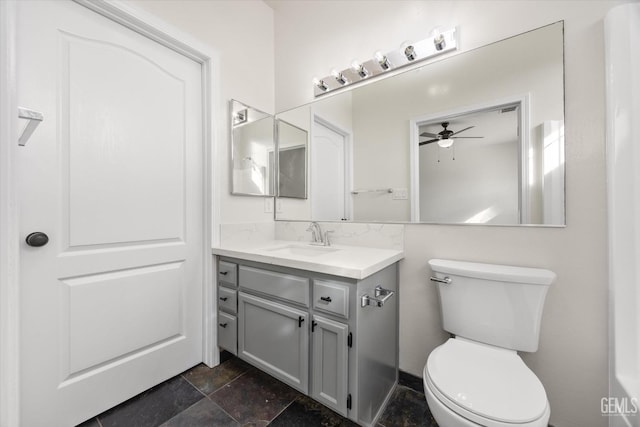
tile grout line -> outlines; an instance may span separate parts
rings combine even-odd
[[[182,374],[180,374],[180,377],[184,379],[187,383],[193,387],[201,394],[205,397],[209,397],[196,386],[192,383]]]
[[[290,402],[279,412],[268,422],[270,424],[284,412],[297,400],[299,399],[299,396],[296,397],[295,396],[291,402]]]
[[[242,424],[230,414],[222,407],[219,405],[208,396],[205,397],[211,402],[232,420],[236,422],[239,426],[242,426]]]

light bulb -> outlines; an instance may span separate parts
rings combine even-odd
[[[452,139],[442,139],[437,142],[437,143],[439,147],[444,148],[448,148],[452,146],[454,142],[454,140]]]
[[[316,77],[314,77],[313,80],[313,84],[323,91],[326,91],[328,88],[324,81],[319,79]]]
[[[369,73],[368,72],[365,68],[363,64],[361,64],[357,61],[353,61],[351,65],[353,71],[357,73],[361,78],[363,78],[367,77]]]
[[[433,30],[433,38],[434,46],[437,51],[439,51],[443,50],[446,46],[444,35],[440,32],[438,28],[437,28]]]
[[[381,68],[384,70],[388,70],[391,66],[387,58],[382,52],[378,51],[376,51],[374,55]]]
[[[343,74],[336,69],[332,69],[331,74],[336,80],[336,81],[342,85],[344,85],[348,82],[347,81]]]

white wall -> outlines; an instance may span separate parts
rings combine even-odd
[[[329,1],[271,1],[275,11],[276,111],[282,111],[313,100],[311,78],[326,75],[332,67],[346,67],[353,58],[368,59],[377,50],[392,50],[403,41],[424,38],[433,27],[461,25],[461,49],[470,49],[559,20],[565,19],[565,87],[567,228],[406,225],[405,258],[400,265],[400,288],[400,363],[402,369],[419,376],[429,352],[447,338],[441,329],[436,291],[428,282],[427,260],[436,257],[540,267],[554,270],[559,277],[548,294],[543,321],[539,352],[523,357],[545,385],[551,405],[551,423],[557,427],[578,427],[605,426],[609,421],[600,415],[600,399],[607,395],[607,265],[604,141],[604,108],[603,17],[616,1],[446,1],[358,1],[333,3]]]
[[[472,141],[459,140],[453,143],[457,146],[445,150],[434,143],[421,147],[419,151],[420,163],[420,221],[441,223],[452,222],[465,222],[495,224],[514,224],[519,222],[518,189],[518,140],[504,143],[480,145]]]
[[[260,197],[234,196],[230,194],[230,181],[228,101],[232,98],[258,109],[270,113],[274,113],[274,25],[273,10],[260,0],[246,0],[242,1],[226,0],[207,1],[189,0],[166,0],[160,1],[138,0],[129,0],[132,4],[154,14],[184,32],[189,33],[218,51],[221,62],[218,101],[214,106],[215,121],[221,129],[213,130],[220,137],[214,161],[216,169],[214,178],[218,183],[222,197],[220,202],[221,222],[271,221],[274,213],[264,213],[264,199]]]

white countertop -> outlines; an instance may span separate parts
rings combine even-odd
[[[404,258],[404,254],[402,250],[373,248],[356,246],[332,245],[328,247],[311,245],[305,242],[293,241],[274,240],[259,243],[227,244],[212,248],[213,254],[280,266],[357,279],[363,279]]]

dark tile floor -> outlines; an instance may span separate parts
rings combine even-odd
[[[322,427],[355,426],[353,422],[339,415],[281,382],[227,353],[223,358],[224,362],[212,369],[201,364],[159,385],[152,388],[80,425],[79,427],[157,427],[245,426]],[[421,379],[401,372],[399,384],[378,423],[378,427],[413,426],[438,427],[428,409],[423,392]]]

